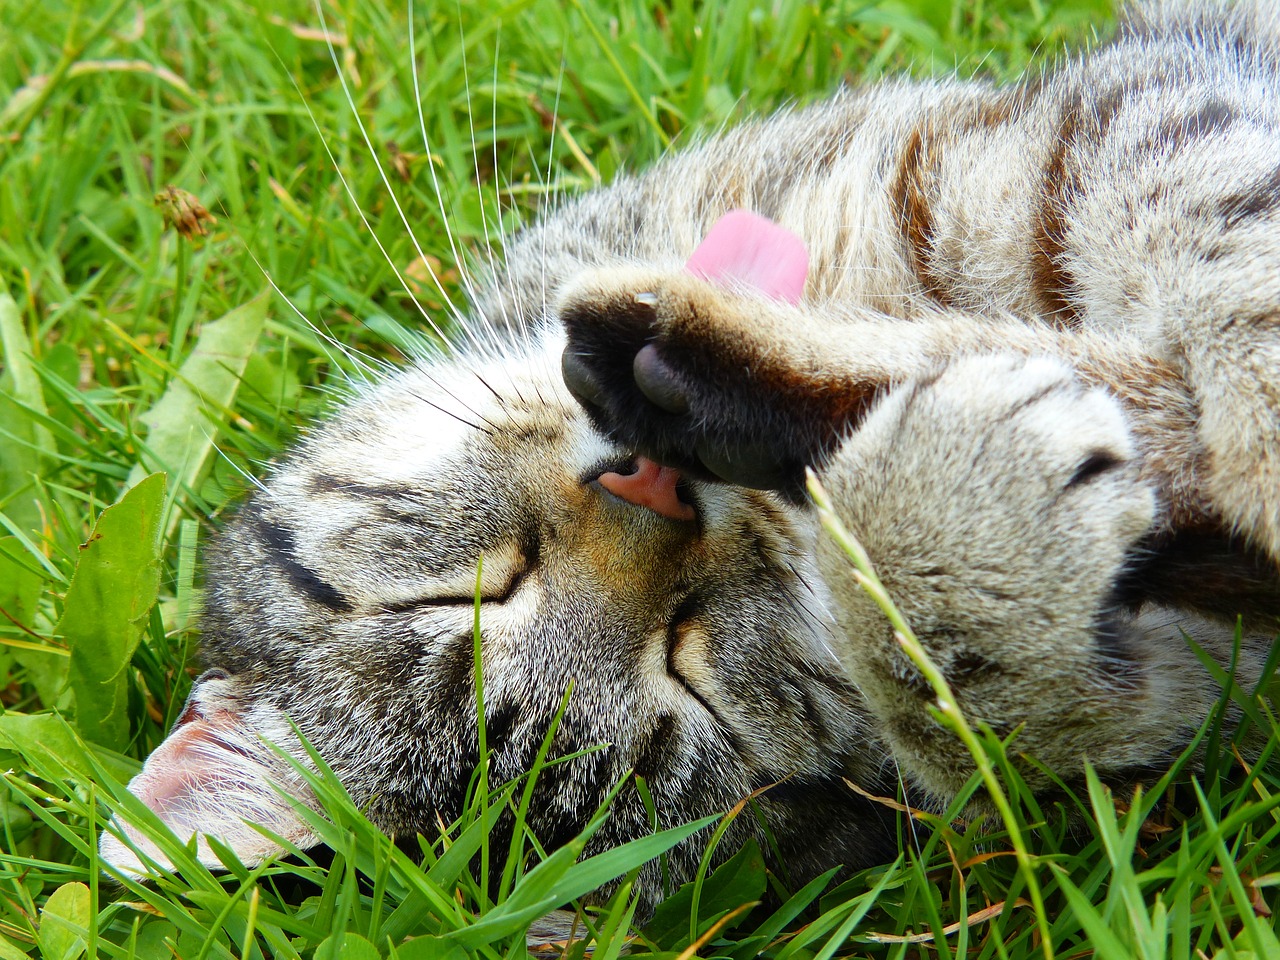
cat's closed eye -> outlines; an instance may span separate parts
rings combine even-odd
[[[464,567],[448,576],[433,575],[422,584],[422,591],[407,599],[383,602],[383,609],[391,613],[425,607],[473,607],[478,601],[481,605],[506,603],[513,597],[539,562],[540,546],[539,536],[534,533],[522,539],[501,544],[479,555],[470,572]]]

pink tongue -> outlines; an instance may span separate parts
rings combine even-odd
[[[697,516],[693,508],[679,499],[676,488],[681,476],[674,468],[660,466],[655,462],[642,456],[636,458],[636,469],[634,473],[624,474],[613,472],[604,473],[597,479],[603,488],[616,496],[633,504],[651,509],[663,516],[678,520],[693,520]]]
[[[737,282],[751,287],[772,298],[794,303],[801,299],[808,271],[808,254],[802,240],[790,231],[755,213],[739,209],[727,213],[715,224],[687,262],[686,268],[696,276],[722,286]]]

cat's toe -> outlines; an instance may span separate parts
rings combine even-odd
[[[722,443],[711,440],[704,440],[696,445],[696,456],[706,470],[720,479],[735,485],[757,489],[790,490],[795,484],[804,465],[787,459],[767,442],[746,440],[731,444]]]
[[[688,392],[681,383],[672,365],[663,359],[655,345],[649,342],[637,352],[633,361],[633,375],[636,386],[647,399],[663,410],[675,414],[689,413],[690,401]]]
[[[607,400],[607,395],[590,367],[575,350],[567,347],[562,356],[562,377],[570,392],[579,403],[589,411],[602,410]]]

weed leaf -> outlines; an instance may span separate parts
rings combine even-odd
[[[84,931],[89,927],[90,907],[90,890],[85,884],[77,882],[63,884],[49,897],[41,911],[38,932],[38,940],[44,960],[74,960],[82,954],[86,947]]]
[[[322,942],[315,951],[315,960],[365,960],[381,960],[379,952],[370,941],[354,933],[333,934]]]
[[[265,321],[270,297],[263,292],[215,321],[205,325],[192,351],[159,399],[139,418],[148,428],[145,449],[129,477],[129,485],[137,484],[149,471],[164,470],[171,475],[170,497],[177,497],[180,491],[194,491],[208,469],[216,440],[214,425],[223,422],[239,388],[244,371],[260,337]],[[178,516],[175,512],[166,526],[176,525]]]
[[[158,596],[160,560],[160,525],[166,482],[164,474],[155,474],[143,480],[99,516],[88,541],[81,545],[79,560],[65,600],[64,612],[54,631],[70,646],[70,682],[76,698],[76,723],[85,738],[115,749],[126,746],[129,731],[126,712],[128,685],[126,669],[139,642],[148,615]]]
[[[715,870],[702,884],[698,922],[699,933],[708,928],[714,920],[743,904],[761,899],[767,884],[764,862],[758,845],[752,840],[730,859]],[[644,933],[656,943],[683,947],[689,945],[690,912],[693,907],[696,885],[690,882],[659,904]]]
[[[398,947],[393,948],[392,956],[402,960],[466,960],[471,955],[460,946],[440,937],[430,936],[422,936],[407,940]]]

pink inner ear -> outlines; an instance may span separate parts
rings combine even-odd
[[[198,681],[179,722],[149,758],[127,787],[184,842],[197,833],[214,837],[233,850],[244,864],[253,866],[281,850],[280,846],[249,825],[255,823],[299,846],[311,846],[317,839],[308,823],[275,786],[306,803],[310,796],[306,787],[272,752],[245,717],[234,711],[210,706],[201,696],[223,681]],[[124,872],[142,876],[147,872],[140,858],[111,832],[102,833],[100,858]],[[127,822],[117,821],[117,825],[142,852],[163,865],[168,860],[151,839]],[[219,868],[220,862],[205,840],[199,841],[197,858],[209,867]],[[205,700],[215,700],[216,689]]]
[[[807,251],[802,240],[792,232],[753,212],[739,209],[728,213],[718,220],[687,262],[686,268],[696,276],[721,285],[736,282],[749,286],[772,298],[797,303],[802,297],[809,264]]]

